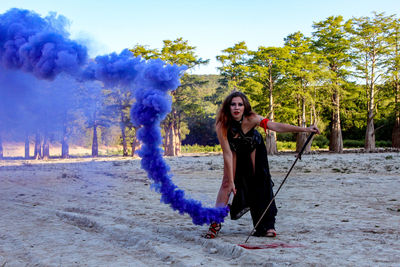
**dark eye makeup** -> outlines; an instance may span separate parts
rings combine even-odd
[[[237,105],[241,107],[241,106],[245,105],[242,103],[238,103]],[[231,103],[231,106],[235,106],[237,104],[235,103]]]

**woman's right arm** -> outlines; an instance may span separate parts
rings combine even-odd
[[[217,125],[216,128],[217,136],[221,146],[223,152],[224,168],[224,174],[223,179],[222,186],[228,193],[233,192],[236,194],[236,191],[234,183],[233,162],[233,154],[230,148],[229,143],[227,139],[227,137],[223,132],[223,128],[219,125]]]

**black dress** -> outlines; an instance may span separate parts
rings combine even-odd
[[[232,126],[228,132],[228,140],[231,150],[236,153],[236,169],[234,182],[237,191],[230,209],[231,219],[236,220],[250,210],[251,215],[254,227],[273,197],[273,184],[269,170],[267,152],[263,139],[260,133],[253,128],[245,134],[242,131],[240,122],[234,121]],[[277,213],[277,209],[274,200],[267,212],[258,226],[254,235],[259,236],[265,236],[267,230],[274,229],[275,221],[275,217]],[[253,164],[251,158],[251,154],[255,149],[255,171],[253,171]]]

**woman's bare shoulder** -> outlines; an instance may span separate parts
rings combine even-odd
[[[253,111],[250,115],[246,116],[247,121],[252,124],[258,124],[260,120],[261,116],[254,112]]]

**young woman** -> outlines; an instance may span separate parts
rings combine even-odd
[[[273,183],[270,175],[266,148],[262,137],[255,127],[260,126],[266,129],[278,132],[312,132],[319,133],[317,126],[311,126],[306,128],[282,123],[273,122],[253,112],[250,104],[246,96],[242,92],[234,91],[224,101],[217,115],[216,122],[216,132],[223,152],[224,168],[224,173],[221,186],[217,197],[216,204],[217,207],[226,206],[231,192],[235,193],[234,194],[233,202],[230,209],[231,219],[236,220],[250,210],[254,226],[258,221],[267,206],[273,197]],[[277,209],[274,201],[253,234],[257,236],[276,237],[275,224],[275,217],[277,213]],[[216,237],[221,228],[221,223],[212,223],[205,237],[209,239]]]

